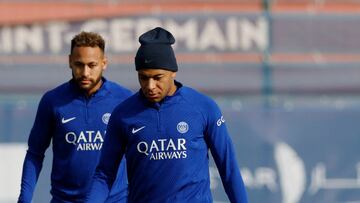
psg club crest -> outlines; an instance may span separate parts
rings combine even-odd
[[[104,115],[103,113],[102,119],[103,123],[107,125],[109,121],[111,114],[109,113],[105,113]]]
[[[177,124],[177,129],[179,133],[183,133],[182,134],[187,132],[189,128],[188,124],[186,122],[182,121]]]

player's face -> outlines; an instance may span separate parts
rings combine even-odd
[[[169,71],[160,69],[146,69],[142,70],[138,70],[138,77],[141,88],[142,91],[146,98],[151,102],[160,102],[164,97],[173,95],[176,90],[176,86],[174,82],[176,76],[176,72]]]
[[[103,71],[105,70],[107,65],[107,61],[103,53],[99,47],[74,47],[73,51],[69,56],[69,64],[72,71],[73,78],[76,82],[80,88],[84,90],[88,96],[94,93],[100,88],[102,83],[101,79]]]

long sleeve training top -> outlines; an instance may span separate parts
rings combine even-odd
[[[28,143],[28,148],[24,162],[23,169],[20,194],[18,202],[30,203],[32,199],[35,186],[41,170],[45,152],[52,139],[53,157],[51,177],[51,186],[52,202],[84,202],[92,183],[92,179],[100,156],[100,150],[103,146],[103,142],[106,136],[106,128],[111,114],[116,105],[132,94],[129,90],[103,78],[103,83],[100,89],[89,98],[80,90],[73,80],[71,80],[44,94],[39,104],[34,124],[29,136]],[[118,176],[118,178],[110,189],[110,198],[117,199],[126,199],[127,193],[127,183],[126,170],[123,163],[119,168],[119,173],[115,172],[114,177]]]
[[[224,118],[215,102],[208,97],[188,87],[183,86],[176,81],[178,89],[174,95],[166,97],[159,103],[151,103],[142,95],[141,90],[118,106],[114,111],[110,120],[107,134],[99,164],[96,171],[93,184],[88,202],[98,203],[103,202],[116,176],[116,172],[121,159],[125,155],[126,159],[129,185],[129,202],[172,202],[212,202],[210,187],[208,150],[210,149],[220,174],[224,188],[231,202],[246,203],[247,199],[245,188],[238,166],[233,145],[227,130]]]

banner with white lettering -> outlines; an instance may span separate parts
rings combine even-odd
[[[111,18],[102,18],[76,22],[58,21],[27,25],[4,26],[0,27],[0,54],[5,55],[55,55],[68,54],[71,38],[80,31],[92,31],[100,33],[107,41],[107,49],[110,54],[134,54],[139,45],[137,40],[141,34],[157,26],[161,26],[172,32],[176,38],[177,42],[174,48],[179,52],[255,52],[262,51],[268,46],[268,23],[266,19],[258,14],[220,13],[219,14],[210,16],[203,14],[180,15],[178,14],[161,14],[153,16],[142,16]]]

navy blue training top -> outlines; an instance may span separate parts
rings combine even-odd
[[[88,202],[99,203],[104,201],[109,188],[114,180],[118,166],[122,157],[126,156],[129,187],[128,202],[172,202],[192,202],[196,203],[207,202],[212,202],[212,197],[210,187],[208,149],[212,153],[230,202],[247,203],[247,198],[245,188],[236,159],[234,148],[226,127],[224,118],[215,102],[208,97],[188,87],[183,86],[176,81],[178,88],[174,95],[166,97],[159,103],[152,103],[147,100],[140,91],[126,100],[115,109],[109,123],[108,130],[99,164],[94,177],[94,182]]]
[[[102,78],[103,83],[100,89],[89,98],[85,96],[84,92],[80,90],[73,80],[71,80],[44,94],[39,104],[34,124],[28,140],[28,148],[25,159],[23,169],[21,185],[21,190],[18,202],[31,202],[34,190],[39,174],[41,170],[45,152],[52,139],[53,157],[51,177],[51,193],[53,197],[52,202],[84,202],[91,185],[96,166],[100,156],[100,152],[105,138],[106,128],[111,114],[114,108],[125,99],[131,95],[131,91],[115,83]],[[123,198],[126,203],[127,191],[127,180],[124,163],[119,168],[118,178],[111,189],[110,198],[119,200]]]

